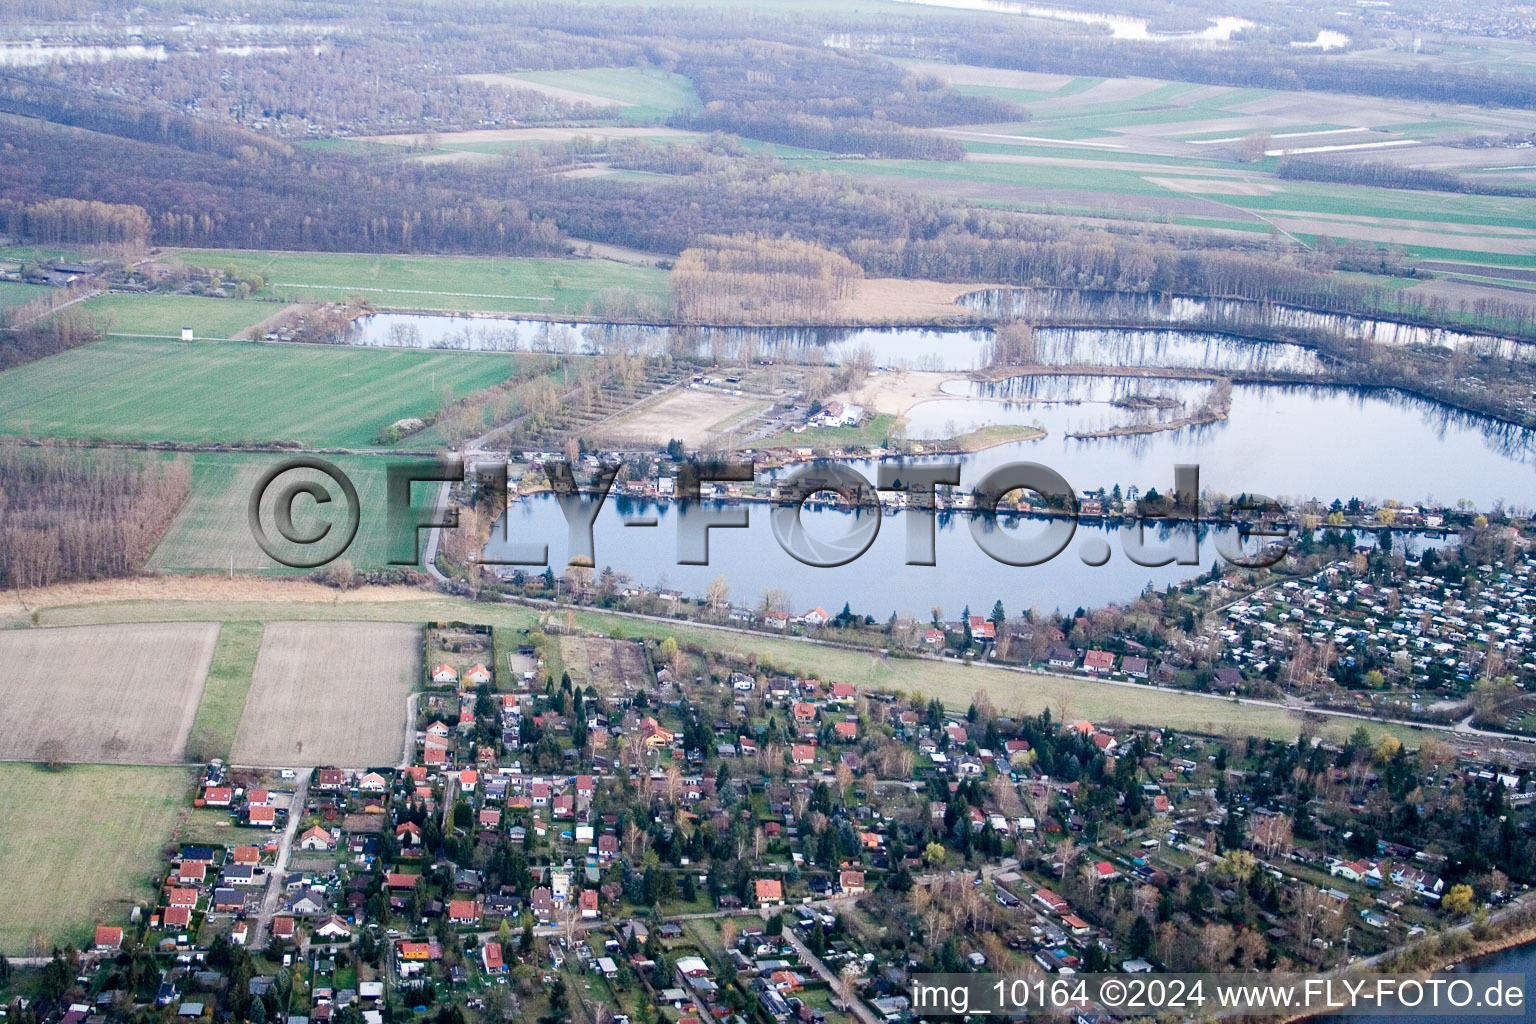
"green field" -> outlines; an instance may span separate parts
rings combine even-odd
[[[421,416],[440,408],[444,388],[457,400],[516,375],[521,357],[516,355],[370,349],[339,346],[175,341],[112,338],[6,371],[0,378],[0,434],[192,442],[298,441],[308,445],[360,447],[371,445],[379,430],[403,417]]]
[[[162,846],[172,839],[179,810],[185,806],[192,777],[185,769],[106,766],[76,766],[53,772],[28,764],[4,764],[0,766],[0,804],[6,822],[0,836],[0,952],[22,956],[35,949],[45,955],[54,944],[88,945],[96,923],[126,925],[130,906],[137,902],[152,902]]]
[[[146,563],[149,570],[166,573],[252,571],[281,576],[307,573],[275,563],[254,541],[248,519],[249,500],[264,471],[285,459],[282,454],[200,453],[194,457],[192,492]],[[357,491],[361,508],[357,535],[343,555],[360,569],[383,566],[400,546],[390,547],[386,506],[386,468],[397,460],[386,457],[333,455],[324,458],[348,476]],[[300,497],[294,504],[295,529],[309,534],[327,522],[339,523],[346,507],[338,487],[314,472],[296,470],[281,477],[279,487],[297,479],[319,481],[333,497],[334,506],[320,510],[309,497]],[[412,489],[413,503],[419,511],[429,505],[436,491],[421,483]],[[218,734],[224,711],[215,706],[208,709],[210,734]],[[232,672],[238,672],[239,649],[231,649]],[[267,530],[272,531],[272,518],[263,514]],[[205,709],[199,708],[199,722]]]
[[[881,657],[876,654],[807,644],[794,639],[733,632],[689,623],[652,622],[590,612],[576,612],[577,628],[630,637],[673,637],[681,644],[695,642],[712,649],[769,659],[777,670],[794,671],[823,680],[935,696],[958,709],[967,706],[978,689],[985,687],[1001,711],[1035,713],[1049,707],[1055,715],[1064,701],[1070,716],[1101,720],[1112,718],[1221,735],[1228,732],[1275,738],[1294,738],[1300,730],[1300,719],[1283,710],[1213,698],[1096,681],[927,660]],[[479,603],[460,599],[424,596],[421,601],[349,602],[175,601],[143,600],[47,608],[40,611],[40,621],[47,626],[105,622],[209,620],[357,620],[418,622],[430,620],[455,620],[521,630],[538,628],[539,612],[522,606]],[[1415,747],[1425,734],[1403,727],[1336,718],[1321,730],[1328,736],[1342,739],[1362,723],[1370,730],[1390,732]]]
[[[259,274],[268,282],[259,295],[297,301],[338,300],[354,294],[379,307],[500,312],[583,312],[595,293],[611,288],[629,289],[665,302],[668,278],[663,270],[592,259],[519,259],[213,250],[183,250],[177,254],[188,264],[215,268],[234,263],[241,278]]]
[[[110,334],[179,338],[182,327],[192,327],[195,337],[223,339],[234,337],[280,310],[271,303],[177,295],[135,294],[110,294],[86,300],[81,306],[92,314],[103,329]]]
[[[205,681],[197,712],[186,744],[187,760],[206,761],[215,757],[228,759],[246,701],[264,628],[260,622],[226,622],[222,626]]]
[[[691,81],[683,75],[665,73],[658,69],[630,67],[626,68],[596,68],[517,73],[509,77],[534,83],[591,94],[613,101],[632,105],[618,108],[621,121],[642,123],[662,120],[678,109],[695,109],[701,105]]]
[[[20,282],[0,281],[0,308],[21,305],[50,291],[49,287],[42,285],[33,285]]]

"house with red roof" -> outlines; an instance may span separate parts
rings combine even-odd
[[[484,665],[477,663],[467,670],[464,675],[465,681],[474,686],[489,684],[492,679],[492,674]]]
[[[841,740],[851,741],[856,739],[858,734],[858,727],[856,722],[850,721],[840,721],[834,724],[834,730],[836,737]]]
[[[478,901],[470,900],[453,900],[449,902],[448,915],[450,923],[457,925],[471,925],[478,924],[482,915],[482,907]]]
[[[432,672],[431,679],[434,684],[456,684],[459,677],[458,671],[450,665],[444,663],[435,667]]]
[[[103,952],[116,951],[121,948],[123,937],[123,931],[122,927],[104,926],[98,926],[95,930],[95,937],[94,946],[95,950]]]
[[[792,745],[792,764],[806,766],[814,764],[816,755],[814,746],[800,744]]]
[[[580,891],[579,900],[580,914],[583,919],[591,919],[599,917],[598,894],[596,890],[589,889]]]
[[[276,822],[276,813],[274,808],[268,805],[250,806],[247,810],[247,819],[249,824],[254,827],[274,827]]]
[[[1083,664],[1083,669],[1088,672],[1096,674],[1108,674],[1113,671],[1115,656],[1110,652],[1099,650],[1090,650],[1084,655]]]
[[[758,906],[783,905],[784,901],[782,882],[778,879],[759,879],[754,881],[754,893]]]
[[[488,942],[481,946],[481,958],[484,969],[488,974],[501,974],[506,970],[501,945],[497,942]]]

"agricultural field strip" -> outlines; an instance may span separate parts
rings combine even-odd
[[[745,656],[770,655],[776,667],[823,679],[936,696],[953,707],[965,708],[979,686],[986,685],[1000,709],[1037,711],[1066,699],[1072,714],[1091,718],[1115,716],[1178,728],[1207,729],[1217,734],[1230,727],[1248,735],[1295,738],[1302,721],[1278,709],[1081,678],[992,669],[979,678],[976,669],[923,659],[881,659],[876,654],[807,644],[796,640],[681,623],[667,623],[581,611],[575,615],[580,628],[609,632],[616,630],[626,637],[666,636]],[[267,621],[269,637],[275,623],[291,620],[381,621],[418,623],[433,620],[479,622],[513,630],[538,627],[538,611],[516,606],[491,606],[446,598],[430,598],[419,601],[373,602],[358,600],[343,603],[234,601],[127,601],[46,608],[41,612],[45,624],[121,621],[175,621],[193,617]],[[1395,724],[1374,724],[1369,727],[1417,744],[1422,734]],[[1336,719],[1328,731],[1343,737],[1361,723],[1353,719]]]
[[[149,764],[174,764],[182,762],[184,745],[195,718],[219,632],[218,623],[196,620],[175,626],[127,625],[0,631],[0,758],[32,761]]]
[[[419,623],[286,621],[267,624],[231,757],[235,763],[294,767],[334,764],[356,767],[392,765],[398,760],[406,697],[422,682],[422,627]]]

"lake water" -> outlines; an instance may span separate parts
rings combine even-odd
[[[358,318],[336,337],[337,343],[363,346],[474,351],[526,351],[565,354],[629,353],[688,356],[720,364],[751,362],[759,359],[818,364],[839,364],[867,354],[875,364],[922,370],[972,370],[987,366],[993,333],[990,328],[838,327],[686,327],[373,312]],[[1301,345],[1236,338],[1227,334],[1169,326],[1165,328],[1079,327],[1040,327],[1034,333],[1037,358],[1044,363],[1090,366],[1153,366],[1231,372],[1275,372],[1320,375],[1326,367],[1316,353]]]
[[[58,45],[31,43],[0,43],[0,67],[37,67],[55,64],[97,63],[113,60],[137,60],[162,61],[167,60],[167,51],[163,45],[146,46],[141,44],[117,45]]]
[[[1106,26],[1114,39],[1144,41],[1229,41],[1235,32],[1254,26],[1254,22],[1235,16],[1212,17],[1204,29],[1187,32],[1156,32],[1149,29],[1147,19],[1125,15],[1067,9],[1006,0],[900,0],[920,5],[971,11],[1007,13],[1045,19]]]
[[[956,379],[943,387],[947,395],[911,409],[909,436],[945,436],[990,423],[1038,425],[1048,432],[1041,440],[999,446],[961,458],[963,489],[1005,462],[1036,461],[1051,467],[1077,489],[1170,488],[1176,464],[1198,464],[1203,489],[1220,494],[1253,493],[1283,499],[1396,499],[1405,503],[1471,501],[1484,508],[1501,499],[1511,509],[1536,507],[1536,434],[1392,392],[1364,392],[1307,384],[1233,386],[1228,417],[1206,425],[1125,437],[1075,440],[1067,435],[1187,416],[1212,390],[1208,382],[1056,375],[983,382]],[[615,499],[605,506],[596,526],[598,564],[695,594],[722,572],[742,599],[753,603],[768,585],[788,589],[798,606],[853,604],[883,618],[893,609],[926,617],[933,603],[1054,607],[1130,599],[1148,582],[1161,586],[1209,567],[1216,550],[1204,544],[1199,570],[1175,566],[1150,571],[1128,561],[1116,537],[1099,530],[1115,554],[1104,567],[1085,566],[1075,553],[1098,530],[1085,525],[1070,551],[1044,566],[1023,570],[996,563],[973,543],[966,520],[956,516],[938,530],[939,567],[904,566],[904,523],[889,519],[866,555],[838,570],[805,567],[782,552],[769,527],[767,507],[755,507],[750,530],[716,531],[710,567],[676,566],[677,508],[662,508],[656,528],[625,527],[626,507]],[[370,314],[352,323],[337,342],[381,347],[567,353],[625,352],[684,355],[725,365],[764,359],[820,364],[866,357],[875,365],[964,372],[987,365],[992,337],[988,328],[679,327],[405,314]],[[1039,327],[1033,338],[1038,360],[1054,364],[1285,373],[1305,379],[1327,369],[1314,350],[1295,344],[1264,342],[1179,325],[1210,311],[1146,296],[1108,304],[1122,311],[1164,310],[1169,327]],[[566,565],[565,526],[551,498],[519,503],[510,514],[515,536],[547,538],[554,565]],[[845,532],[848,512],[808,511],[811,532]],[[978,305],[1044,301],[1040,290],[1017,290],[972,298]],[[1171,399],[1177,406],[1154,402],[1127,409],[1131,397]],[[1060,313],[1070,299],[1048,294]],[[854,464],[872,480],[874,465]],[[1104,311],[1089,304],[1084,316]]]
[[[1063,436],[1070,429],[1092,427],[1123,411],[1095,401],[1120,386],[1088,377],[1079,388],[1052,379],[980,386],[1051,431],[1044,440],[999,446],[962,458],[961,488],[969,488],[992,468],[1016,461],[1039,461],[1060,473],[1075,489],[1172,487],[1175,464],[1199,464],[1202,488],[1225,493],[1251,492],[1276,497],[1397,497],[1401,500],[1472,498],[1484,506],[1500,496],[1511,506],[1536,504],[1536,482],[1530,470],[1536,447],[1530,431],[1504,431],[1416,400],[1318,387],[1236,386],[1228,421],[1206,427],[1106,440],[1074,441]],[[832,569],[806,567],[783,552],[772,533],[767,505],[751,505],[749,529],[712,531],[709,566],[676,566],[678,521],[688,510],[610,498],[594,526],[595,563],[628,573],[637,581],[699,595],[716,575],[725,575],[738,602],[755,603],[767,586],[787,590],[798,610],[819,604],[835,611],[847,600],[855,610],[884,619],[892,610],[926,619],[934,603],[953,613],[967,603],[975,610],[1002,598],[1007,609],[1087,605],[1132,599],[1147,583],[1160,587],[1204,571],[1217,556],[1216,541],[1231,539],[1221,530],[1205,530],[1198,567],[1145,568],[1129,561],[1118,530],[1083,523],[1066,551],[1041,567],[1017,568],[994,561],[975,544],[964,515],[941,517],[936,536],[936,567],[905,565],[905,513],[886,516],[871,550],[847,565]],[[509,514],[512,539],[548,543],[552,564],[563,567],[568,558],[565,522],[552,498],[535,498],[515,504]],[[806,509],[807,531],[822,540],[851,530],[852,512]],[[1085,565],[1079,556],[1085,542],[1107,541],[1112,557],[1100,567]],[[655,514],[657,527],[625,527],[625,518]],[[877,474],[873,461],[851,463],[870,480]],[[1020,528],[1038,533],[1045,524],[1031,520]],[[1082,404],[1066,404],[1063,396],[1084,395]]]
[[[982,289],[961,296],[956,303],[993,318],[1016,317],[1036,322],[1147,323],[1177,324],[1187,328],[1224,331],[1240,334],[1250,330],[1269,329],[1326,333],[1344,339],[1394,346],[1424,345],[1463,349],[1479,354],[1536,358],[1536,346],[1490,335],[1344,314],[1324,312],[1282,304],[1239,299],[1210,299],[1186,296],[1041,288]]]

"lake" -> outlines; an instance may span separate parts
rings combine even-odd
[[[1234,388],[1231,414],[1224,424],[1125,438],[1073,442],[1064,431],[1100,422],[1094,405],[1060,405],[1061,384],[1046,382],[1047,403],[1033,403],[1026,393],[1015,404],[1051,431],[1043,440],[1003,445],[961,458],[961,488],[969,487],[994,467],[1016,461],[1039,461],[1060,472],[1075,489],[1171,487],[1176,463],[1199,464],[1202,488],[1226,493],[1251,492],[1278,497],[1396,497],[1404,501],[1469,498],[1485,505],[1502,496],[1510,506],[1536,504],[1536,481],[1529,470],[1535,447],[1530,431],[1506,432],[1414,399],[1317,387],[1241,386]],[[871,549],[850,564],[830,569],[802,565],[781,549],[769,525],[767,505],[751,505],[749,529],[711,531],[709,566],[677,566],[677,523],[687,509],[610,498],[593,528],[596,565],[628,573],[638,582],[700,595],[711,580],[724,574],[737,601],[754,605],[768,586],[788,591],[797,610],[821,605],[835,611],[847,600],[855,610],[884,619],[893,611],[926,619],[935,603],[952,614],[968,603],[974,611],[1001,599],[1009,610],[1084,606],[1131,600],[1146,584],[1162,587],[1209,569],[1227,532],[1208,528],[1202,536],[1199,565],[1144,568],[1125,556],[1120,529],[1083,523],[1065,552],[1044,565],[1022,569],[996,562],[975,545],[965,515],[941,516],[936,533],[936,567],[904,565],[906,523],[901,514],[885,516]],[[547,542],[553,565],[567,564],[566,525],[553,498],[539,497],[516,503],[508,514],[512,539]],[[854,526],[850,512],[806,509],[807,531],[822,540],[840,536]],[[1112,556],[1103,566],[1084,565],[1079,552],[1091,540],[1108,542]],[[625,518],[654,514],[657,527],[625,527]],[[1111,386],[1089,377],[1083,392],[1109,393]],[[850,464],[873,481],[875,464],[867,459]],[[1046,526],[1030,520],[1019,528],[1036,537]]]

